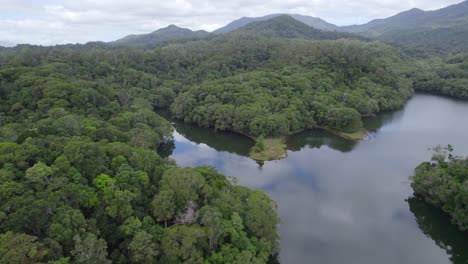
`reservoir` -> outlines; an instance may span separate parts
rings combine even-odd
[[[386,113],[365,120],[365,126],[370,132],[369,139],[355,143],[321,131],[307,131],[287,138],[288,157],[282,160],[265,162],[260,164],[247,157],[249,150],[254,144],[249,138],[229,132],[216,132],[174,121],[174,146],[165,152],[181,166],[213,166],[226,175],[237,178],[238,184],[264,191],[277,202],[282,223],[280,228],[281,248],[279,259],[281,263],[346,263],[367,264],[422,263],[427,264],[468,263],[468,234],[461,232],[451,224],[448,216],[412,197],[412,191],[409,178],[418,164],[430,160],[431,154],[430,148],[438,144],[454,146],[456,155],[468,155],[468,103],[438,96],[418,94],[410,99],[404,108],[396,112]]]

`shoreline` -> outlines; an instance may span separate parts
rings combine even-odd
[[[287,151],[286,138],[291,135],[274,138],[265,138],[265,150],[261,152],[255,152],[252,147],[249,153],[249,157],[256,161],[266,161],[279,160],[283,159],[287,157]],[[366,139],[369,133],[365,128],[361,128],[360,130],[353,133],[349,133],[343,132],[326,127],[317,126],[314,128],[323,130],[329,133],[340,137],[344,139],[356,142]],[[292,135],[303,132],[308,130],[303,130],[298,132],[290,134]],[[257,142],[256,138],[249,136],[251,138],[256,142]]]
[[[284,136],[276,137],[265,138],[265,150],[261,152],[254,152],[252,147],[249,152],[248,156],[252,159],[256,161],[266,161],[279,160],[283,159],[287,157],[287,149],[286,138],[290,136],[310,130],[316,129],[323,130],[329,133],[344,139],[356,142],[363,140],[365,140],[369,133],[365,128],[353,133],[348,133],[339,131],[328,127],[320,126],[315,126],[314,128],[310,129],[299,130]],[[238,134],[247,137],[257,143],[257,137],[255,137],[243,132],[234,130],[217,130],[223,132],[230,132]],[[174,118],[167,118],[167,116],[162,116],[169,120]],[[196,126],[198,125],[191,123],[187,123]]]

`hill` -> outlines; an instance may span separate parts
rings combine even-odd
[[[343,38],[360,38],[356,35],[350,34],[350,33],[326,31],[314,28],[303,23],[288,15],[280,15],[268,20],[250,23],[232,32],[233,34],[244,33],[257,34],[255,35],[271,38],[294,38],[320,40],[333,40]]]
[[[165,42],[177,40],[187,40],[200,39],[208,36],[210,34],[207,32],[202,30],[198,31],[193,31],[189,29],[185,28],[181,28],[174,25],[171,25],[167,27],[160,29],[148,34],[134,35],[130,35],[123,38],[110,43],[111,44],[117,46],[154,46]]]
[[[234,21],[225,26],[212,32],[218,34],[223,33],[227,33],[238,29],[252,23],[257,22],[266,21],[280,16],[287,15],[307,25],[319,29],[332,31],[340,29],[337,26],[327,22],[320,18],[313,17],[296,14],[271,14],[266,16],[258,17],[244,17]]]
[[[366,24],[343,27],[339,30],[355,33],[385,41],[399,44],[410,47],[421,48],[443,52],[448,52],[455,53],[468,51],[468,0],[464,2],[434,11],[425,11],[418,9],[412,9],[388,18],[374,20]]]

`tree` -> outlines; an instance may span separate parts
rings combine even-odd
[[[42,260],[47,254],[47,250],[41,242],[37,242],[37,237],[24,234],[15,234],[12,232],[7,232],[0,235],[0,263],[16,263],[23,264],[36,263]]]
[[[98,239],[94,234],[90,233],[86,233],[82,235],[76,235],[74,238],[75,244],[75,248],[70,252],[73,256],[76,263],[83,264],[106,264],[111,263],[107,258],[107,247],[106,243],[102,238]]]
[[[175,213],[176,207],[174,195],[174,191],[170,189],[162,189],[154,198],[152,202],[152,206],[153,214],[159,222],[160,221],[164,221],[165,227],[167,227],[167,220],[168,222],[172,218]]]
[[[216,207],[206,206],[200,210],[200,224],[205,227],[206,235],[209,241],[209,246],[208,251],[211,252],[215,250],[222,235],[224,231],[222,224],[222,214]]]
[[[139,231],[135,236],[130,243],[128,247],[130,256],[132,263],[155,263],[155,258],[158,253],[156,249],[156,245],[153,241],[153,239],[151,235],[144,231]]]
[[[26,176],[31,182],[36,183],[43,187],[46,187],[49,183],[50,185],[51,181],[53,174],[53,170],[48,166],[42,162],[39,162],[26,171]]]
[[[257,138],[257,141],[254,147],[253,148],[254,151],[258,153],[263,152],[265,149],[265,143],[263,135],[262,135]]]
[[[64,251],[68,253],[73,249],[74,243],[73,238],[78,235],[84,234],[86,230],[87,226],[86,220],[80,210],[64,208],[59,211],[54,217],[53,221],[49,228],[47,232],[48,236],[58,242],[63,246]]]
[[[203,239],[205,235],[202,229],[196,226],[190,226],[190,227],[182,225],[182,226],[175,225],[171,227],[166,229],[165,228],[164,236],[162,240],[162,245],[163,255],[161,261],[167,263],[177,263],[181,262],[194,263],[203,263],[203,255],[200,243]]]
[[[278,242],[279,236],[276,230],[280,222],[276,212],[277,208],[275,202],[270,199],[267,195],[262,192],[258,191],[252,191],[247,199],[246,209],[245,216],[245,224],[248,229],[257,237],[266,239],[273,247],[278,247]]]
[[[181,209],[185,207],[189,201],[197,201],[202,193],[202,189],[205,185],[205,181],[202,175],[194,170],[190,168],[170,168],[164,173],[160,182],[160,186],[161,190],[169,189],[173,191],[174,195],[175,204],[177,209]]]

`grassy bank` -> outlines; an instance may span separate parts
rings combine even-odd
[[[263,150],[259,150],[254,147],[250,152],[249,156],[253,159],[258,161],[262,161],[277,160],[284,158],[287,154],[286,149],[286,144],[284,143],[285,139],[283,138],[268,138],[263,140],[264,143]]]

